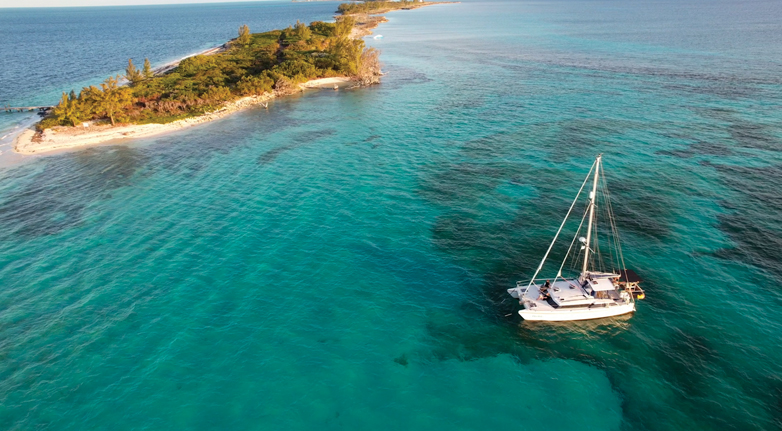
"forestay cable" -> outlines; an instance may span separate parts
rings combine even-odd
[[[541,262],[537,268],[524,293],[525,295],[541,270],[558,237],[561,232],[579,197],[590,177],[592,172],[595,168],[597,161],[596,159],[593,164],[569,209],[556,234],[554,238],[548,248]]]

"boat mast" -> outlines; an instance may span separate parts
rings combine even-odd
[[[589,260],[589,256],[591,241],[591,235],[594,218],[594,214],[598,181],[602,155],[602,154],[597,156],[595,164],[595,173],[593,183],[593,188],[590,194],[589,213],[589,221],[587,231],[586,240],[584,244],[585,246],[584,260],[582,268],[581,281],[583,281],[586,277]]]

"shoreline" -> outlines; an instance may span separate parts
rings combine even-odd
[[[282,95],[276,95],[273,91],[259,96],[249,96],[227,103],[214,111],[197,116],[174,121],[169,123],[134,124],[113,126],[109,125],[90,126],[80,127],[57,126],[44,131],[40,141],[33,141],[37,132],[28,128],[21,132],[12,142],[13,152],[24,155],[38,155],[58,151],[98,145],[112,141],[152,137],[210,122],[247,108],[260,105]],[[308,89],[330,89],[336,86],[342,87],[354,82],[352,78],[342,77],[330,77],[311,80],[299,85],[300,91]]]
[[[202,55],[212,55],[224,52],[227,48],[228,42],[218,46],[215,46],[199,52],[185,56],[174,61],[171,61],[155,68],[152,70],[155,75],[161,75],[177,67],[180,63],[186,59],[197,56]]]
[[[356,19],[356,23],[351,32],[350,37],[356,39],[365,37],[373,34],[372,30],[376,28],[381,24],[388,21],[387,17],[381,15],[391,12],[417,9],[423,7],[441,4],[452,4],[461,3],[458,1],[437,1],[435,2],[429,2],[415,3],[406,8],[396,9],[387,8],[378,10],[371,13],[358,13],[342,15],[352,17]]]
[[[11,143],[12,152],[25,156],[38,155],[66,150],[73,150],[120,140],[144,138],[160,135],[217,120],[237,111],[265,103],[272,99],[289,94],[277,94],[273,91],[257,96],[248,96],[226,103],[212,112],[167,123],[129,124],[112,126],[104,124],[96,125],[85,123],[83,127],[56,126],[45,130],[41,134],[36,136],[36,131],[30,128],[23,130],[14,137]],[[349,37],[353,39],[360,39],[372,34],[372,30],[388,19],[380,15],[398,10],[410,10],[438,4],[459,3],[452,1],[418,3],[402,9],[382,9],[371,13],[343,14],[357,19]],[[350,83],[355,82],[353,78],[343,77],[330,77],[311,80],[298,85],[299,92],[309,89],[330,89],[336,87],[344,87]],[[174,68],[185,59],[197,55],[211,55],[225,51],[227,44],[223,44],[160,66],[153,71],[157,76]]]

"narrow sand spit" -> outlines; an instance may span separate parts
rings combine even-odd
[[[386,8],[373,11],[369,13],[357,13],[342,15],[353,17],[356,21],[354,28],[351,30],[350,37],[354,39],[362,38],[372,34],[372,30],[379,26],[380,24],[388,21],[388,19],[380,15],[401,10],[410,10],[433,5],[444,4],[449,4],[460,3],[457,1],[443,1],[439,2],[429,1],[418,3],[412,3],[405,8],[399,9]]]

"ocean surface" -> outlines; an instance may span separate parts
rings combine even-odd
[[[182,132],[44,157],[17,158],[0,169],[0,430],[227,430],[435,430],[782,430],[782,4],[778,1],[696,0],[623,1],[618,0],[472,1],[392,13],[368,43],[381,49],[386,73],[382,85],[361,90],[309,92]],[[245,22],[255,31],[330,17],[337,4],[316,2],[29,10],[0,9],[0,103],[42,103],[123,70],[128,57],[161,64],[224,42]],[[506,289],[532,274],[597,153],[603,153],[628,266],[642,275],[647,295],[632,317],[563,324],[524,323]],[[0,114],[0,137],[31,120],[28,114]]]

